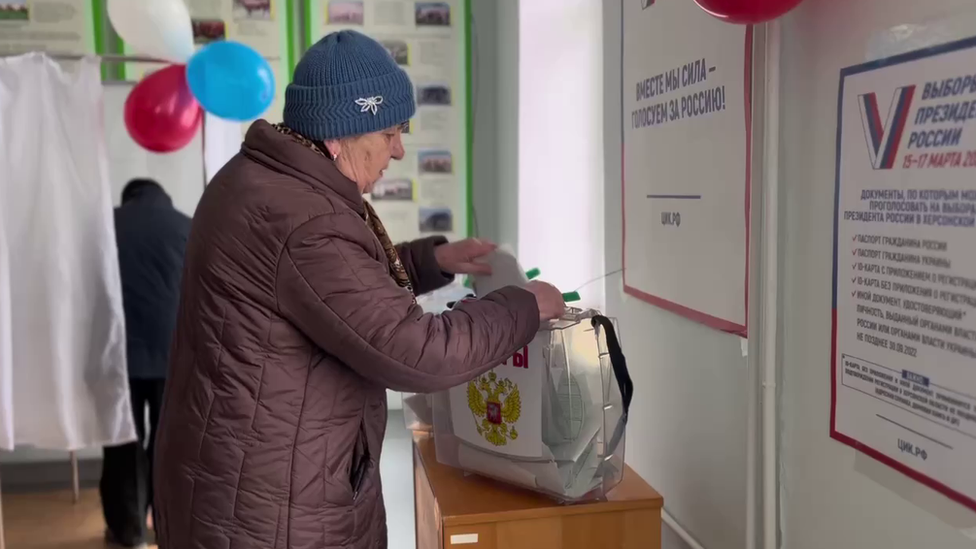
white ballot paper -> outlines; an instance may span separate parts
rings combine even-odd
[[[528,283],[528,279],[510,246],[504,244],[478,261],[482,263],[486,263],[491,266],[493,272],[489,275],[477,275],[473,277],[473,288],[476,296],[482,297],[494,291],[507,286],[523,286]]]

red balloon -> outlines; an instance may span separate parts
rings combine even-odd
[[[694,0],[706,12],[726,22],[741,24],[754,24],[764,22],[778,18],[796,7],[803,0]]]
[[[170,65],[143,78],[133,89],[127,97],[124,108],[124,119],[128,132],[134,141],[147,150],[159,153],[176,151],[187,145],[193,138],[202,122],[203,110],[189,89],[186,77],[186,69],[184,65]]]

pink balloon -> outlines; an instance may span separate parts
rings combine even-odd
[[[203,110],[188,88],[185,65],[170,65],[145,77],[132,90],[126,100],[124,108],[124,119],[128,132],[134,141],[144,148],[152,152],[163,153],[179,150],[191,141],[202,123]]]
[[[760,23],[778,18],[796,7],[803,0],[694,0],[706,12],[724,21],[739,24],[753,24]]]

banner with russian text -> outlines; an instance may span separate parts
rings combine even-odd
[[[644,2],[624,1],[623,6],[622,89],[624,289],[629,294],[720,330],[746,336],[749,196],[750,178],[751,27],[724,23],[702,11],[693,1]]]

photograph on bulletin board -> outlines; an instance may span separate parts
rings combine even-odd
[[[329,33],[345,30],[357,31],[377,40],[413,82],[417,113],[401,127],[405,155],[403,160],[391,162],[385,177],[368,197],[390,230],[398,239],[407,240],[423,236],[440,235],[455,239],[471,236],[470,194],[470,99],[468,87],[469,58],[466,19],[467,2],[462,0],[440,1],[388,0],[305,0],[305,45],[310,47]]]

